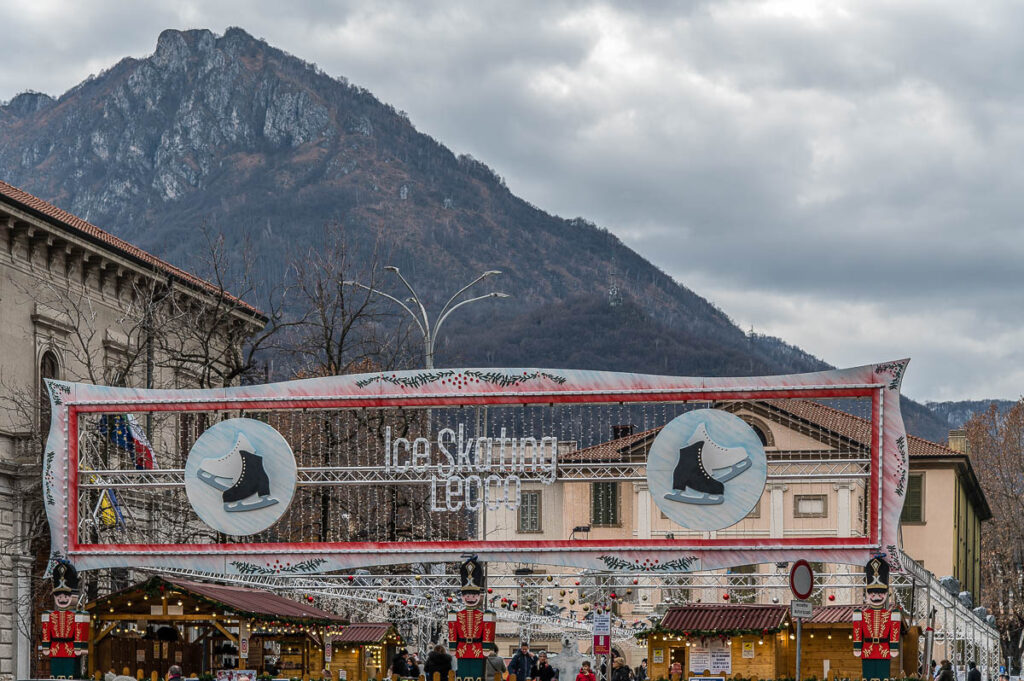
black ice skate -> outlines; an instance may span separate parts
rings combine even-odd
[[[710,475],[704,465],[701,455],[705,442],[700,441],[679,450],[679,459],[673,472],[672,491],[665,494],[663,498],[684,503],[702,505],[716,505],[724,503],[724,484]]]
[[[197,478],[210,486],[223,492],[222,498],[225,512],[240,512],[264,508],[280,502],[276,499],[270,496],[270,481],[263,464],[263,458],[252,451],[254,449],[244,434],[239,433],[236,443],[230,452],[221,458],[204,462],[197,473]]]
[[[241,450],[242,465],[240,476],[233,486],[223,493],[224,510],[228,512],[237,512],[248,511],[266,507],[279,503],[277,499],[270,497],[270,481],[263,465],[263,458],[249,451]],[[250,500],[254,496],[259,498]]]

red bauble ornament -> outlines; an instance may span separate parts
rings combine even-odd
[[[488,588],[487,591],[488,595],[489,594],[493,593],[493,588]]]
[[[730,597],[728,593],[726,593],[722,595],[723,600],[729,600],[729,596]]]
[[[579,586],[580,582],[579,581],[575,581],[574,584],[577,586]]]
[[[311,603],[314,601],[314,597],[311,595],[307,595],[306,597],[307,601]]]
[[[402,599],[401,602],[401,603],[403,606],[407,606],[408,605],[408,601],[406,599]]]
[[[634,578],[632,581],[633,584],[636,585],[638,584],[638,579]]]
[[[609,594],[609,596],[611,599],[615,599],[617,598],[617,594],[614,592],[613,592]]]
[[[834,601],[835,600],[835,596],[834,594],[830,594],[828,597],[828,598],[830,601]]]
[[[383,597],[378,596],[377,598],[377,602],[379,603],[383,603],[384,600]]]

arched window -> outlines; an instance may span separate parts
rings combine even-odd
[[[51,407],[49,395],[45,383],[43,379],[54,379],[59,378],[59,364],[54,353],[50,351],[45,351],[41,359],[39,371],[40,401],[40,412],[39,426],[40,432],[48,432],[50,424],[51,414]]]

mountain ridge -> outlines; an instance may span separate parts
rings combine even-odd
[[[230,242],[250,242],[268,284],[285,277],[283,255],[314,242],[326,223],[340,225],[356,257],[369,260],[380,242],[386,242],[388,261],[412,279],[424,301],[437,303],[446,299],[452,281],[469,281],[482,270],[502,269],[501,288],[515,296],[516,312],[509,314],[491,305],[473,306],[447,324],[450,333],[485,323],[507,346],[515,341],[493,315],[509,316],[507,328],[517,329],[544,305],[568,315],[567,301],[605,300],[611,290],[635,303],[634,323],[654,329],[664,345],[683,355],[677,365],[701,358],[720,375],[791,373],[826,368],[828,364],[781,340],[744,333],[717,307],[652,265],[610,232],[585,219],[556,217],[513,195],[497,172],[468,155],[458,155],[414,127],[407,116],[366,90],[232,27],[219,36],[206,29],[162,31],[152,56],[126,58],[57,97],[22,92],[0,108],[0,177],[96,224],[176,265],[194,269],[198,225],[220,230]],[[635,366],[662,361],[637,339],[622,334],[623,350],[605,349],[605,357],[619,357]],[[593,334],[562,326],[561,336],[550,338],[548,353],[558,357],[558,343],[602,345]],[[616,324],[607,311],[585,306],[573,317],[581,323]],[[440,361],[474,354],[457,342],[440,347]],[[691,339],[687,346],[672,337]]]

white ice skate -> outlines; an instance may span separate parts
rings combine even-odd
[[[715,443],[707,432],[705,424],[700,423],[694,437],[704,441],[704,446],[701,454],[704,465],[714,479],[724,483],[738,476],[752,466],[752,460],[744,447],[725,448]]]
[[[215,459],[208,459],[202,462],[197,473],[197,478],[208,485],[222,492],[230,489],[241,475],[242,463],[241,450],[253,451],[253,447],[243,433],[238,433],[235,444],[231,450],[221,458]]]

